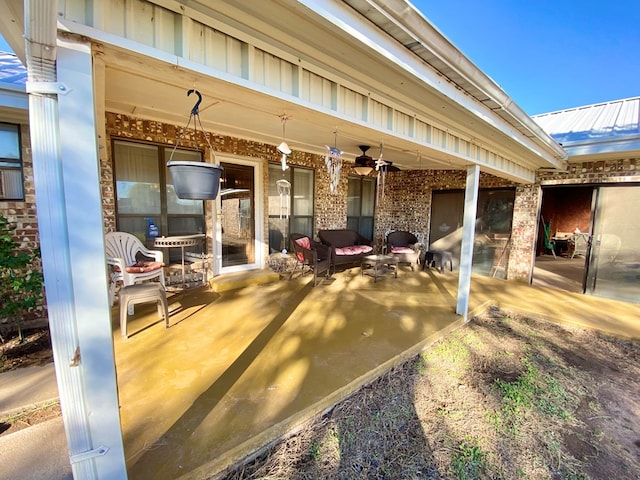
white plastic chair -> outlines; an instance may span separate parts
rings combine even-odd
[[[148,250],[134,235],[124,232],[110,232],[105,235],[105,248],[108,265],[112,266],[110,276],[109,295],[110,305],[113,305],[117,282],[122,282],[126,286],[157,278],[164,288],[165,284],[163,265],[163,252],[158,250]],[[141,260],[140,255],[145,256],[148,260]]]
[[[589,242],[589,234],[583,233],[572,235],[572,237],[569,240],[569,250],[571,254],[570,258],[573,259],[577,255],[586,256],[588,248]]]

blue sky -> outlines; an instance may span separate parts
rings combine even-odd
[[[601,1],[585,0],[459,0],[452,2],[425,0],[410,0],[423,15],[475,64],[490,77],[528,114],[532,115],[625,98],[640,96],[640,1],[618,0]]]

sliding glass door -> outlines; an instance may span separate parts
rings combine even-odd
[[[640,186],[599,187],[597,195],[594,226],[587,278],[587,292],[598,296],[640,304],[640,216],[635,214],[634,206],[640,205]]]

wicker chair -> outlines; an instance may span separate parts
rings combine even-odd
[[[404,231],[393,231],[387,235],[386,241],[387,253],[397,257],[399,263],[408,264],[414,271],[414,265],[419,262],[420,251],[417,247],[418,241],[417,237],[412,233]]]
[[[297,233],[292,233],[289,237],[292,250],[297,260],[296,267],[292,271],[289,278],[291,279],[299,263],[302,268],[302,276],[305,272],[305,267],[314,272],[314,286],[317,286],[319,275],[326,271],[325,277],[330,278],[330,264],[331,256],[329,247],[313,240],[305,235]]]

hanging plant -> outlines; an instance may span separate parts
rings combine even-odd
[[[190,124],[193,118],[195,137],[197,137],[197,125],[199,124],[204,134],[211,153],[215,160],[215,152],[209,140],[208,134],[204,130],[201,123],[199,115],[199,106],[202,100],[201,93],[194,89],[187,91],[187,95],[194,93],[198,96],[198,100],[192,109],[189,119],[181,135],[178,139],[171,153],[167,166],[170,170],[176,194],[179,199],[211,200],[216,198],[219,190],[220,179],[223,169],[221,165],[205,162],[183,161],[173,161],[174,154]]]

